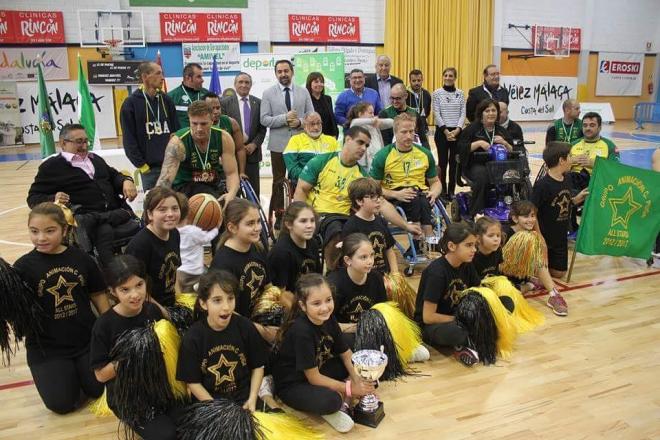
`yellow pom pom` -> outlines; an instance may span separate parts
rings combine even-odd
[[[416,348],[422,343],[421,330],[417,324],[402,313],[397,304],[392,301],[375,304],[372,308],[378,310],[382,315],[385,321],[395,343],[397,351],[397,356],[402,365],[407,365],[411,358]]]
[[[186,307],[194,311],[195,304],[198,298],[197,293],[177,293],[175,296],[175,300],[176,304]]]
[[[292,415],[280,413],[271,413],[255,412],[253,415],[264,434],[266,440],[289,440],[293,439],[300,440],[321,440],[325,438],[323,434],[306,425],[300,420]]]
[[[397,303],[404,314],[410,318],[412,318],[414,314],[416,297],[417,295],[415,290],[409,285],[402,273],[384,274],[384,282],[388,299]]]
[[[167,372],[168,381],[176,398],[183,398],[188,395],[186,383],[176,380],[176,371],[178,358],[178,354],[180,346],[180,337],[174,325],[169,320],[161,319],[154,324],[154,330],[159,341]]]
[[[257,299],[252,313],[252,317],[266,314],[271,311],[272,307],[281,307],[280,301],[282,295],[282,291],[279,287],[275,286],[269,284]]]
[[[507,242],[502,249],[502,253],[503,261],[500,267],[501,272],[506,275],[521,278],[528,278],[535,275],[538,269],[547,265],[547,249],[541,236],[536,231],[518,231]]]
[[[519,333],[524,333],[529,331],[544,323],[545,319],[544,315],[532,307],[513,284],[504,276],[492,276],[484,279],[481,284],[494,290],[498,296],[507,296],[514,302],[514,310],[512,314],[514,324]]]
[[[115,414],[112,411],[109,407],[107,401],[107,389],[104,389],[103,395],[94,400],[88,405],[88,409],[89,409],[91,413],[99,417],[111,416]]]
[[[499,356],[504,359],[509,358],[512,352],[514,342],[517,336],[517,332],[516,327],[510,314],[503,305],[494,291],[485,287],[474,287],[469,289],[478,293],[487,301],[498,331],[497,347]]]

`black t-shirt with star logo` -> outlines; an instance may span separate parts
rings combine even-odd
[[[335,287],[335,304],[334,313],[338,321],[342,323],[357,323],[362,312],[369,309],[375,304],[387,301],[387,296],[384,285],[383,276],[380,272],[372,271],[368,274],[366,282],[362,285],[358,285],[352,281],[345,267],[332,272],[328,275],[328,279]]]
[[[547,174],[535,183],[532,193],[531,201],[535,204],[538,210],[537,216],[541,232],[549,248],[565,245],[569,224],[570,214],[572,205],[571,198],[571,185],[569,180],[566,176],[563,181],[559,181]]]
[[[137,234],[131,240],[126,249],[126,253],[134,256],[145,263],[150,280],[150,295],[163,306],[173,306],[175,301],[176,270],[181,265],[180,250],[180,236],[178,230],[174,229],[170,231],[168,240],[159,239],[149,228],[144,228]]]
[[[349,348],[344,340],[337,319],[333,315],[321,325],[314,325],[305,314],[301,313],[294,321],[284,335],[280,348],[274,360],[272,373],[274,378],[276,390],[284,388],[288,385],[299,383],[307,383],[307,377],[303,374],[305,370],[317,367],[321,370],[327,361],[346,352]]]
[[[479,277],[482,279],[486,277],[500,275],[499,266],[503,261],[501,246],[495,251],[487,255],[485,255],[478,251],[475,254],[472,263]]]
[[[237,279],[239,283],[239,294],[236,299],[236,311],[243,316],[249,318],[256,303],[256,301],[263,291],[266,285],[270,284],[270,278],[267,269],[266,254],[253,244],[247,252],[241,252],[233,249],[223,244],[217,251],[211,263],[211,267],[215,269],[225,270],[233,274]]]
[[[264,367],[268,356],[268,351],[263,340],[252,323],[247,318],[234,314],[226,328],[220,331],[213,330],[209,325],[206,318],[197,321],[187,330],[183,338],[179,353],[176,376],[178,380],[188,383],[200,383],[209,393],[214,398],[228,398],[241,406],[249,397],[252,370],[257,368]]]
[[[75,247],[69,247],[59,254],[46,254],[33,250],[16,261],[14,267],[23,279],[33,290],[37,297],[37,301],[44,311],[46,318],[41,324],[42,329],[39,335],[27,335],[26,342],[28,364],[32,365],[53,358],[70,358],[79,356],[89,349],[92,328],[96,319],[90,304],[90,294],[105,291],[106,285],[96,263],[91,257]]]
[[[322,273],[322,265],[318,245],[315,239],[307,241],[305,249],[301,248],[295,244],[288,234],[282,233],[268,255],[268,269],[273,285],[283,288],[291,292],[295,292],[295,284],[301,274],[312,273]]]
[[[471,263],[463,263],[458,268],[454,268],[444,257],[440,257],[428,265],[423,271],[421,277],[417,295],[415,312],[414,316],[416,321],[421,324],[422,320],[424,301],[428,301],[437,305],[436,312],[440,314],[453,315],[456,306],[460,300],[460,292],[470,287],[478,286],[480,283],[480,279],[474,267]]]
[[[371,221],[360,218],[352,214],[344,226],[342,233],[342,237],[346,237],[352,233],[364,233],[370,240],[374,249],[375,254],[374,259],[374,269],[382,273],[387,273],[390,271],[389,264],[385,256],[385,251],[391,248],[395,245],[395,241],[387,226],[386,222],[380,215],[376,215],[375,219]]]

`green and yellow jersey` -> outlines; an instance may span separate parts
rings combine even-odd
[[[341,163],[339,152],[318,155],[310,160],[305,166],[300,174],[299,179],[308,183],[314,187],[308,198],[307,202],[320,214],[339,214],[350,215],[350,200],[348,196],[348,186],[352,181],[362,177],[367,177],[366,171],[358,164],[347,166]]]
[[[437,176],[437,171],[434,159],[432,153],[424,147],[414,144],[412,145],[412,149],[406,152],[402,152],[397,149],[395,144],[390,144],[377,152],[373,159],[370,171],[371,177],[382,182],[383,188],[391,190],[404,187],[416,187],[422,190],[428,190],[427,180]]]
[[[290,180],[297,180],[307,162],[317,155],[339,151],[340,147],[334,137],[323,134],[315,140],[304,132],[291,137],[283,153],[283,157],[288,174]]]
[[[587,154],[590,159],[594,160],[598,156],[608,159],[618,161],[619,159],[619,153],[614,143],[606,138],[602,137],[595,141],[588,141],[584,138],[574,142],[569,154],[572,156],[577,156]],[[593,171],[592,167],[585,167],[575,163],[571,168],[571,172],[579,172],[584,168],[590,175]]]
[[[174,133],[184,145],[186,157],[184,161],[180,163],[178,171],[173,183],[174,188],[186,183],[193,181],[208,183],[217,183],[224,175],[221,159],[223,151],[222,134],[223,130],[216,126],[212,126],[211,131],[209,144],[207,152],[200,152],[196,147],[189,128],[184,128]]]

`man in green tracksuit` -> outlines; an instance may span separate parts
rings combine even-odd
[[[174,102],[176,109],[176,113],[180,128],[189,127],[188,108],[191,103],[196,101],[203,100],[205,96],[209,91],[203,88],[203,73],[201,65],[194,63],[189,63],[184,67],[182,84],[169,92],[168,95]]]
[[[416,125],[415,132],[418,136],[421,144],[429,150],[428,136],[423,130],[424,124],[422,118],[419,114],[416,109],[407,105],[406,101],[408,93],[404,85],[402,84],[396,84],[392,87],[390,95],[390,101],[392,105],[380,111],[378,118],[386,118],[393,119],[401,113],[410,113],[416,120]],[[383,145],[388,145],[393,143],[394,135],[393,129],[382,130]]]

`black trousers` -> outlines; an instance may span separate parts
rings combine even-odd
[[[442,192],[452,196],[455,192],[456,182],[457,164],[456,157],[458,153],[458,148],[457,141],[448,141],[443,130],[436,126],[434,137],[435,142],[438,153],[438,164],[439,176],[442,186]],[[446,127],[450,131],[454,129],[454,127]],[[447,167],[449,172],[447,177]]]
[[[436,324],[422,325],[422,335],[424,342],[434,347],[441,346],[448,346],[452,347],[466,345],[468,338],[468,332],[457,324],[454,320],[452,322]]]
[[[158,415],[152,420],[143,424],[143,425],[135,428],[134,431],[144,440],[176,440],[177,438],[175,418],[176,416],[171,413]]]
[[[277,216],[281,216],[284,205],[283,194],[283,186],[286,176],[286,169],[283,157],[283,153],[273,152],[271,150],[271,162],[273,178],[272,183],[272,193],[269,209],[269,213],[275,212]]]
[[[321,386],[313,385],[307,382],[288,385],[281,389],[277,387],[276,393],[285,404],[297,410],[311,414],[322,415],[332,414],[340,410],[343,402],[342,396],[334,390]],[[326,362],[320,369],[320,373],[331,378],[342,381],[346,379],[349,375],[341,359],[336,357]]]
[[[485,208],[487,191],[489,182],[486,166],[482,164],[471,164],[466,173],[467,176],[472,182],[471,186],[472,194],[469,213],[471,217],[480,212]]]
[[[82,393],[89,398],[98,398],[103,393],[104,385],[97,381],[93,371],[90,366],[89,352],[77,358],[69,359],[52,359],[29,366],[37,390],[46,407],[55,413],[64,414],[74,411],[78,406]]]
[[[260,187],[259,162],[253,163],[247,161],[245,172],[251,185],[253,188],[258,199],[260,195]]]

